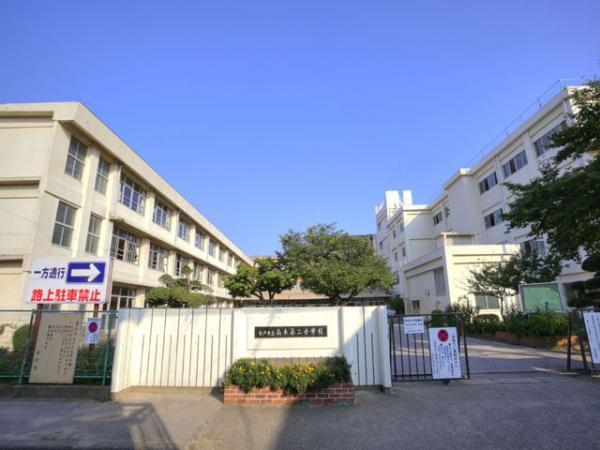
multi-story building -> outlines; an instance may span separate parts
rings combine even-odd
[[[433,201],[427,204],[413,204],[411,191],[386,191],[384,202],[375,208],[376,223],[375,248],[387,261],[397,278],[395,292],[407,300],[408,310],[426,312],[458,302],[469,301],[484,310],[498,310],[498,299],[470,295],[467,288],[468,272],[485,262],[499,261],[522,249],[544,253],[548,250],[545,239],[531,238],[529,229],[509,229],[502,219],[502,212],[508,211],[513,196],[503,182],[526,183],[539,174],[539,166],[554,156],[557,150],[549,147],[549,136],[572,121],[573,106],[569,98],[569,92],[577,87],[561,87],[558,92],[510,132],[472,167],[459,169],[443,185],[443,192]],[[572,261],[565,263],[559,280],[568,296],[570,283],[588,278],[590,274],[583,271],[579,265]],[[585,155],[574,161],[565,164],[562,169],[586,164],[590,155]]]
[[[0,110],[0,308],[31,308],[22,296],[32,258],[55,256],[80,257],[90,255],[113,258],[112,298],[105,308],[138,307],[145,305],[145,291],[160,284],[159,278],[165,273],[178,278],[191,269],[190,276],[206,285],[206,293],[215,300],[229,298],[223,283],[226,274],[233,273],[240,262],[251,262],[248,257],[86,107],[79,102],[2,104]]]

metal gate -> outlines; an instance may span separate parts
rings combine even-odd
[[[394,315],[388,317],[390,348],[390,361],[392,376],[392,381],[434,381],[431,364],[431,356],[429,334],[429,328],[438,327],[456,327],[460,359],[461,378],[466,379],[470,378],[468,355],[463,316],[455,313],[443,313],[439,314],[403,315]],[[405,329],[405,318],[416,318],[423,317],[423,332],[406,334],[407,331],[415,331]],[[448,384],[450,380],[441,380]]]

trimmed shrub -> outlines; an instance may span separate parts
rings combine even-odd
[[[27,341],[29,337],[29,325],[23,325],[16,330],[12,338],[13,348],[13,353],[17,354],[21,354],[24,350]]]
[[[506,326],[506,331],[510,332],[519,336],[544,336],[555,337],[566,336],[568,332],[568,320],[566,316],[560,313],[549,311],[540,311],[528,314],[518,311],[512,311],[504,318]]]
[[[390,301],[389,305],[391,309],[393,309],[396,313],[397,314],[401,314],[399,315],[405,314],[405,304],[404,299],[400,296],[394,296]]]
[[[286,394],[296,394],[304,392],[309,389],[321,389],[337,383],[348,383],[351,379],[350,366],[344,357],[330,357],[317,363],[297,364],[277,368],[268,360],[255,361],[246,359],[238,359],[229,369],[225,378],[225,385],[237,385],[245,392],[249,392],[255,388],[271,387],[273,389],[283,389]]]
[[[467,328],[469,332],[478,334],[487,335],[492,335],[499,331],[503,331],[505,327],[504,323],[500,321],[500,319],[497,315],[491,314],[485,314],[474,317],[472,321]]]

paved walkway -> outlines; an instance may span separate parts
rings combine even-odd
[[[494,341],[468,337],[467,342],[471,374],[513,372],[561,372],[566,370],[566,351],[562,352],[538,349],[501,343]],[[575,360],[579,361],[579,355],[573,355]]]
[[[459,448],[476,449],[499,448],[536,448],[545,449],[600,448],[597,419],[600,415],[600,380],[582,376],[524,373],[517,375],[477,376],[470,380],[454,381],[447,386],[437,382],[417,382],[396,384],[389,395],[372,391],[358,391],[355,406],[286,407],[282,406],[224,405],[207,391],[136,393],[116,402],[9,400],[0,401],[0,448],[36,447],[41,448],[126,448],[251,449],[282,449]]]

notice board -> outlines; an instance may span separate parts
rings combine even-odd
[[[83,320],[83,313],[59,312],[43,312],[35,347],[29,383],[66,384],[73,384],[75,368]]]

